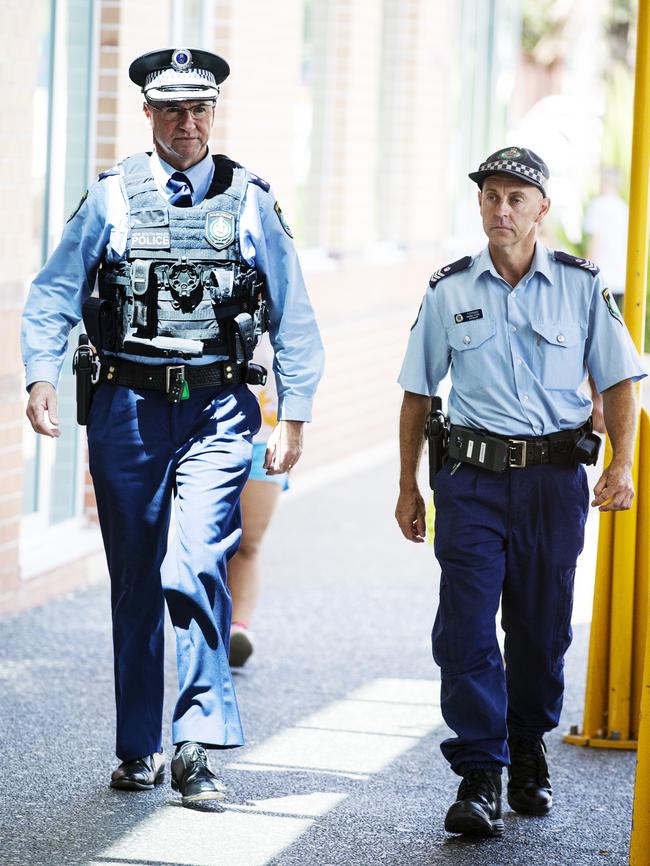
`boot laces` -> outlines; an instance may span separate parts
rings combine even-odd
[[[542,740],[535,741],[515,740],[510,743],[511,761],[510,775],[513,782],[523,785],[533,783],[545,788],[548,784],[548,769],[545,757],[545,749]]]
[[[487,771],[482,769],[469,770],[464,776],[463,780],[459,786],[458,795],[459,800],[480,798],[489,803],[495,798],[496,794],[495,785]]]
[[[206,750],[201,745],[197,744],[193,744],[185,750],[184,754],[188,762],[199,763],[206,767],[208,766]]]

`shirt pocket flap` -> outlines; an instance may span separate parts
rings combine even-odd
[[[490,318],[483,318],[483,319],[455,324],[448,329],[448,342],[452,349],[459,351],[463,351],[479,347],[495,334],[496,328],[494,319]]]
[[[563,348],[569,348],[574,347],[583,341],[582,330],[580,324],[572,324],[533,322],[532,327],[535,332],[551,345]]]

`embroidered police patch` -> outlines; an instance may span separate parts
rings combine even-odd
[[[132,232],[131,245],[131,249],[171,249],[171,238],[169,228],[134,228]]]
[[[278,202],[276,200],[274,207],[274,209],[283,228],[287,235],[291,238],[293,238],[293,235],[285,219],[281,209]]]
[[[68,218],[67,222],[70,222],[76,215],[86,200],[88,195],[88,190],[86,190],[82,196],[75,210],[71,214]]]
[[[465,322],[472,321],[483,318],[483,313],[482,309],[477,309],[455,314],[454,319],[456,323],[461,323]]]
[[[622,325],[624,324],[621,316],[615,301],[611,294],[609,289],[605,288],[601,293],[607,307],[609,314]]]
[[[207,213],[205,228],[205,235],[210,244],[218,250],[224,249],[232,243],[235,237],[235,222],[234,215],[228,212],[218,211]]]

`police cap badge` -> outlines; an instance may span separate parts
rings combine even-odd
[[[510,147],[498,151],[489,156],[485,161],[481,163],[477,171],[469,173],[469,177],[481,188],[485,179],[490,175],[503,174],[514,176],[538,188],[546,197],[549,177],[549,169],[545,162],[531,150],[526,148]]]

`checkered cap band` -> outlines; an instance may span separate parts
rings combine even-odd
[[[201,68],[189,68],[185,70],[166,69],[154,71],[146,76],[143,92],[145,92],[154,87],[158,89],[167,87],[174,88],[185,87],[189,89],[204,88],[216,88],[216,80],[212,72]]]
[[[506,159],[482,163],[479,167],[479,172],[489,171],[498,172],[502,171],[513,172],[519,174],[523,177],[529,178],[541,186],[545,189],[546,185],[547,179],[542,172],[532,167],[527,166],[513,160]]]

